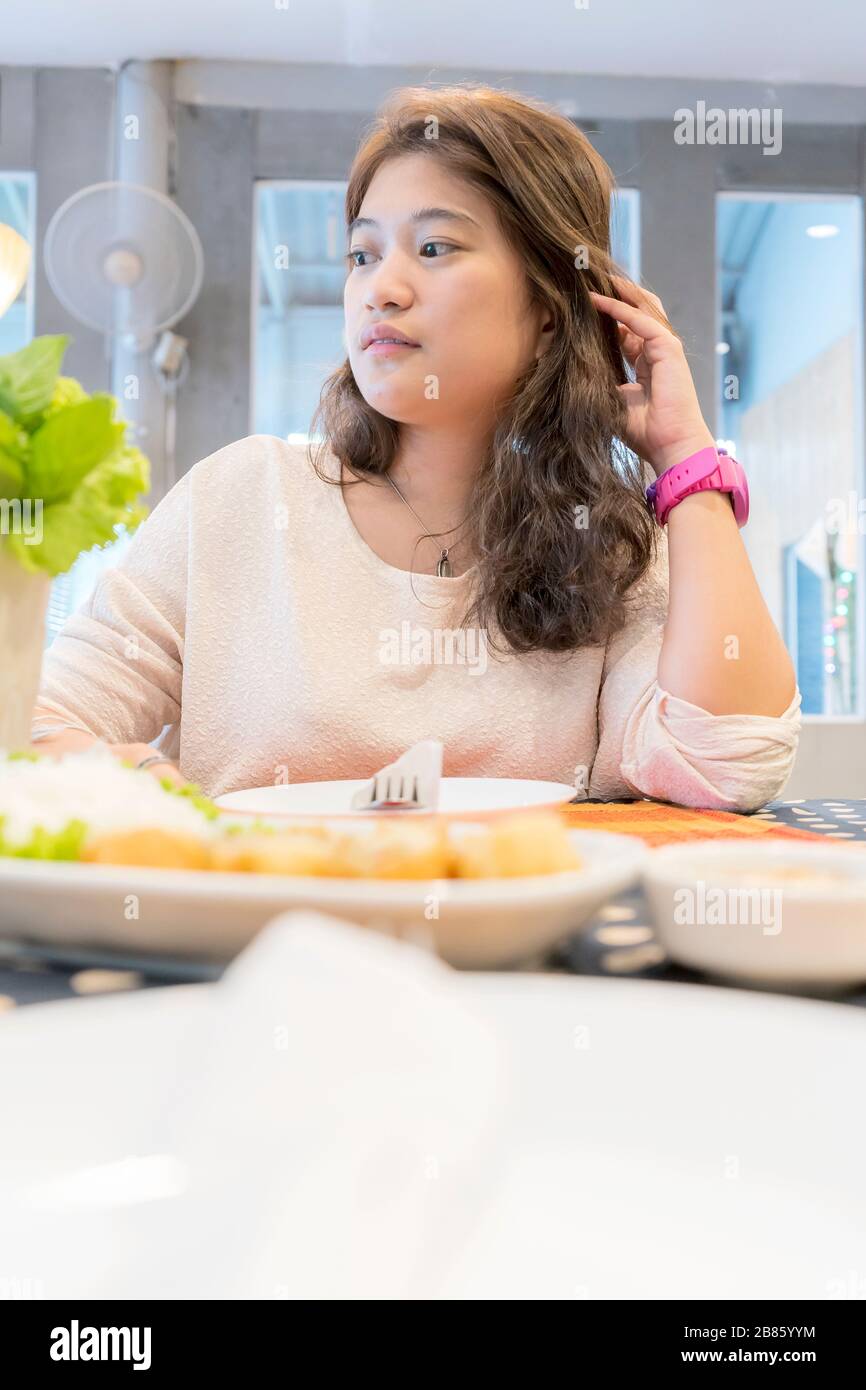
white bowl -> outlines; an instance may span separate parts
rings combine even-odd
[[[538,955],[568,933],[579,929],[606,900],[636,882],[648,848],[633,837],[597,831],[571,830],[568,837],[586,865],[580,869],[536,876],[487,879],[384,880],[159,869],[0,858],[0,936],[69,946],[110,947],[112,951],[222,960],[231,959],[267,921],[289,908],[306,907],[429,945],[452,965],[478,968],[515,964]]]
[[[862,847],[801,842],[748,844],[707,840],[653,850],[644,868],[644,884],[658,938],[673,960],[696,969],[745,981],[791,983],[837,986],[866,981],[866,853]],[[793,870],[828,876],[830,881],[790,878]]]

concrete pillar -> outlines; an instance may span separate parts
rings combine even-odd
[[[126,183],[143,185],[165,195],[171,193],[173,77],[173,63],[165,60],[145,62],[132,60],[124,64],[117,73],[115,115],[113,133],[113,179]],[[158,373],[151,360],[156,340],[135,341],[124,335],[113,338],[112,390],[120,402],[125,418],[135,426],[130,435],[151,460],[151,490],[146,500],[151,509],[176,481],[165,458],[167,402]]]
[[[640,122],[641,268],[643,283],[661,298],[669,319],[682,336],[704,418],[713,432],[717,430],[716,372],[715,155],[713,148],[675,144],[673,112],[670,120]]]

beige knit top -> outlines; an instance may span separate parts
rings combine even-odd
[[[384,562],[363,540],[348,514],[341,489],[318,479],[303,445],[257,434],[227,445],[196,464],[153,509],[118,565],[102,574],[90,599],[66,623],[46,655],[33,733],[57,722],[81,728],[109,742],[154,742],[180,760],[181,772],[210,795],[277,782],[365,777],[423,737],[444,741],[444,775],[540,778],[566,782],[592,797],[653,797],[688,806],[749,810],[780,794],[794,762],[801,720],[799,690],[783,716],[714,715],[659,688],[657,667],[667,609],[667,543],[663,538],[657,562],[636,588],[629,624],[603,647],[585,648],[565,657],[548,653],[514,656],[495,653],[482,632],[458,631],[473,571],[449,578],[407,573]]]

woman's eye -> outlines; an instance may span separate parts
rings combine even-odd
[[[447,250],[455,249],[450,244],[443,241],[429,240],[422,244],[422,250],[428,246],[436,246],[443,247]],[[432,257],[424,257],[428,259]]]
[[[358,248],[346,252],[346,258],[350,263],[350,268],[364,268],[365,262],[359,262],[355,257],[364,257],[374,254],[368,251]],[[435,247],[444,248],[446,253],[455,249],[450,243],[431,239],[421,244],[422,253],[427,247]],[[424,255],[424,259],[431,259],[442,258],[438,255],[430,256]]]

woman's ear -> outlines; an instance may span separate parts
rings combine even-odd
[[[542,309],[540,315],[540,325],[534,353],[536,360],[540,359],[549,348],[553,342],[554,321],[552,313],[547,309]]]

